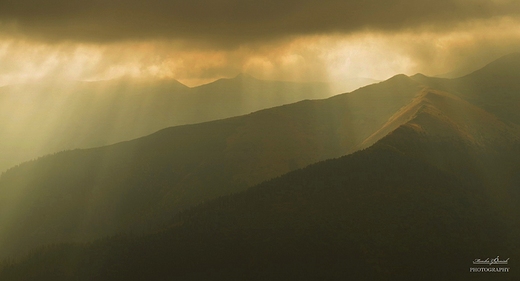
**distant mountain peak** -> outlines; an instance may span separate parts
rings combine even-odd
[[[410,79],[410,77],[404,74],[399,74],[395,75],[387,80],[388,81],[409,81]]]
[[[421,79],[429,77],[421,73],[417,73],[412,76],[411,77],[411,78],[416,79],[416,78]]]
[[[384,82],[385,83],[393,85],[396,85],[409,83],[411,82],[416,83],[415,81],[408,76],[404,74],[399,74],[392,77],[385,81]],[[379,82],[382,83],[384,83],[383,82]]]

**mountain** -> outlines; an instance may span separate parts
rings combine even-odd
[[[520,125],[520,112],[518,109],[520,106],[520,95],[517,94],[520,92],[520,84],[517,82],[520,77],[520,53],[512,53],[492,62],[480,69],[460,78],[452,79],[431,78],[423,75],[417,75],[413,77],[416,81],[420,81],[425,84],[433,88],[444,90],[454,94],[472,103],[493,114],[507,122],[511,122],[517,125]]]
[[[5,265],[0,280],[22,280],[33,273],[33,279],[95,280],[182,279],[309,279],[329,273],[329,279],[344,277],[376,279],[402,278],[458,280],[475,277],[467,275],[472,260],[482,257],[518,257],[520,178],[516,167],[520,167],[520,130],[514,114],[498,114],[499,110],[488,110],[480,103],[486,99],[507,109],[515,107],[494,93],[512,94],[520,81],[506,71],[499,71],[500,88],[494,90],[495,80],[472,74],[462,80],[398,75],[386,81],[324,100],[303,101],[224,120],[169,128],[143,138],[100,148],[63,152],[23,164],[4,173],[0,179],[0,250],[5,256],[23,253],[45,244],[83,241],[124,232],[138,235],[122,235],[92,243],[52,246],[34,253],[18,263]],[[493,67],[507,70],[507,60],[498,60]],[[484,88],[470,95],[471,83],[479,83]],[[350,155],[316,164],[301,170],[307,165],[346,154]],[[445,261],[443,270],[437,271],[439,260]]]
[[[368,148],[340,158],[320,162],[265,182],[240,193],[216,199],[175,215],[167,228],[143,236],[120,235],[85,244],[64,244],[47,247],[16,263],[4,263],[0,280],[156,280],[169,279],[196,280],[403,280],[489,280],[491,274],[495,280],[517,280],[520,274],[512,270],[520,257],[520,203],[520,178],[515,168],[520,166],[520,136],[518,128],[450,93],[427,88],[420,91],[411,102],[398,111],[383,127],[393,129]],[[509,262],[509,273],[469,273],[473,260],[498,257]],[[501,182],[486,180],[499,168],[506,168],[500,172]]]
[[[245,114],[262,109],[307,99],[325,98],[332,95],[330,87],[324,83],[296,83],[258,80],[250,76],[240,75],[231,79],[222,79],[199,87],[189,88],[174,80],[152,81],[143,81],[124,78],[117,80],[90,82],[41,82],[30,84],[5,86],[0,88],[0,133],[3,137],[0,143],[0,171],[25,161],[47,154],[69,149],[94,147],[106,145],[147,135],[167,127],[213,120]]]
[[[363,148],[362,142],[387,121],[392,114],[411,100],[418,90],[418,83],[403,75],[399,75],[387,81],[363,88],[357,91],[323,100],[309,100],[257,112],[244,116],[198,124],[168,128],[146,137],[105,147],[62,152],[20,165],[5,172],[0,179],[0,252],[5,255],[19,254],[36,246],[63,241],[85,241],[121,232],[131,231],[140,233],[161,227],[177,212],[210,199],[242,190],[266,180],[319,161],[344,155]]]
[[[520,84],[517,82],[520,78],[520,70],[518,67],[520,64],[520,53],[514,53],[499,59],[489,64],[483,68],[463,77],[454,80],[451,86],[460,96],[505,120],[520,124],[520,113],[518,109],[520,106],[520,97],[517,92],[520,92]]]

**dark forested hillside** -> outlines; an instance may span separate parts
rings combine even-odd
[[[62,152],[23,164],[4,173],[0,180],[0,256],[19,254],[35,246],[62,241],[82,241],[125,231],[140,232],[158,227],[178,211],[203,201],[242,190],[266,180],[319,161],[348,154],[365,146],[362,142],[387,121],[392,114],[411,100],[418,90],[418,83],[401,74],[385,82],[366,87],[358,91],[324,100],[306,101],[261,111],[240,117],[206,123],[169,128],[140,139],[100,148]]]
[[[480,257],[496,257],[511,258],[511,269],[516,266],[520,251],[517,215],[503,216],[503,209],[488,195],[488,184],[469,181],[455,174],[460,170],[443,171],[414,153],[413,145],[439,149],[445,145],[431,134],[422,135],[404,125],[370,148],[339,159],[325,161],[258,185],[245,192],[211,201],[175,216],[168,229],[144,236],[118,236],[87,244],[57,245],[35,252],[16,264],[5,264],[0,276],[2,280],[146,280],[178,279],[187,280],[346,280],[486,280],[490,276],[475,275],[468,272],[473,260]],[[505,189],[510,193],[510,200],[518,203],[520,194],[511,188],[514,184]],[[519,275],[511,270],[510,274],[502,274],[498,280],[515,280]],[[438,150],[438,155],[450,159],[448,146],[446,151]],[[400,145],[404,133],[409,142],[404,145]],[[508,211],[518,211],[518,204]]]

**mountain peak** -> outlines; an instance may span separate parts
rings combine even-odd
[[[421,79],[428,78],[427,76],[421,73],[416,73],[415,75],[411,76],[411,78],[416,79]]]
[[[393,85],[407,84],[411,82],[416,83],[415,81],[408,76],[404,74],[400,74],[396,75],[383,82],[379,82],[388,84]]]

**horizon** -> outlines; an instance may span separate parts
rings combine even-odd
[[[58,82],[56,83],[63,83],[85,82],[89,83],[117,81],[129,81],[138,83],[142,82],[146,83],[151,82],[177,82],[190,89],[214,83],[220,80],[230,80],[237,79],[242,76],[248,77],[257,80],[269,82],[307,83],[324,83],[334,85],[339,83],[328,81],[303,81],[287,79],[268,79],[260,78],[246,72],[239,72],[233,75],[220,77],[213,80],[209,80],[200,84],[188,85],[173,77],[133,77],[130,75],[125,75],[103,79],[92,79],[76,80],[72,79]],[[508,56],[516,54],[520,54],[520,52],[510,52],[490,61],[485,62],[479,67],[472,69],[466,69],[462,71],[461,69],[455,69],[447,72],[434,75],[428,75],[420,72],[412,73],[395,73],[384,79],[376,79],[369,77],[344,77],[344,80],[355,79],[366,80],[370,80],[373,82],[365,84],[367,85],[384,81],[398,75],[404,75],[411,77],[418,75],[423,75],[428,77],[441,78],[446,78],[450,79],[462,77],[480,69],[495,61]],[[48,77],[39,77],[39,78],[17,83],[7,84],[0,85],[0,87],[17,85],[45,83],[49,82]],[[357,89],[357,87],[352,89],[353,90]]]

